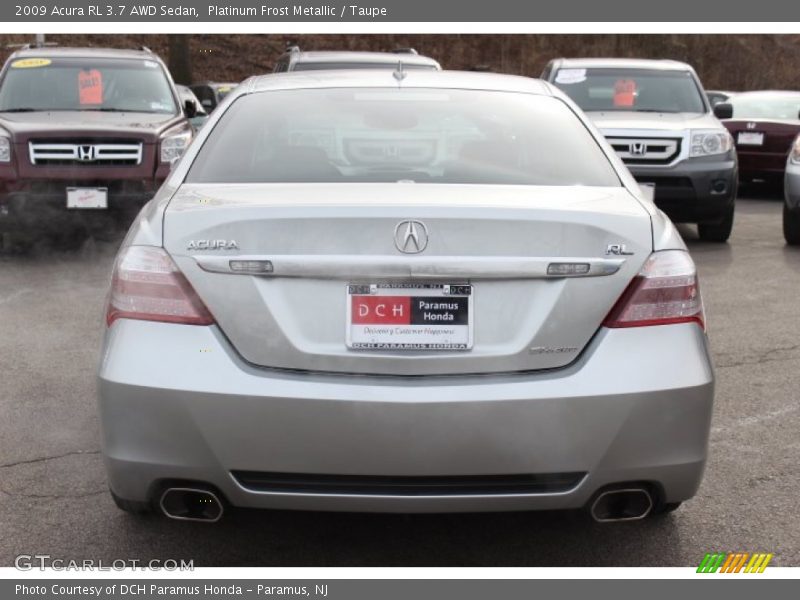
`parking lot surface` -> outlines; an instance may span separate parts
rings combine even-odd
[[[196,566],[670,566],[697,565],[707,551],[773,552],[773,565],[800,566],[800,521],[797,517],[797,499],[800,494],[800,317],[800,249],[785,247],[781,231],[781,203],[775,196],[739,200],[733,235],[728,245],[699,243],[694,227],[680,226],[698,266],[709,322],[709,335],[718,378],[709,461],[700,494],[671,515],[634,523],[600,525],[580,513],[524,513],[433,515],[392,515],[251,511],[233,511],[216,524],[183,523],[156,516],[132,517],[118,510],[108,496],[99,448],[94,379],[103,326],[104,295],[116,244],[88,242],[77,252],[38,250],[31,255],[0,256],[0,566],[11,566],[19,554],[47,554],[64,560],[191,559]]]

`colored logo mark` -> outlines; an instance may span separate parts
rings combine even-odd
[[[696,573],[763,573],[769,563],[773,557],[773,553],[748,553],[707,553],[704,557],[697,569]]]

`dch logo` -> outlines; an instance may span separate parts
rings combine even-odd
[[[410,297],[404,296],[353,296],[351,310],[353,324],[405,324],[410,323],[411,313]]]

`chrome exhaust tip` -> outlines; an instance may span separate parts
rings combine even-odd
[[[175,487],[166,489],[161,496],[159,506],[164,515],[172,519],[187,521],[217,522],[222,516],[224,511],[222,503],[214,493],[208,490],[196,488]]]
[[[590,512],[593,519],[598,522],[616,522],[642,520],[650,514],[654,506],[651,494],[645,488],[623,488],[607,490],[599,494],[591,506]]]

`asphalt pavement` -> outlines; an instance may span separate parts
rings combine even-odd
[[[576,512],[433,515],[393,515],[251,511],[233,511],[216,524],[174,522],[160,516],[134,517],[118,510],[108,495],[99,447],[94,377],[103,327],[104,296],[116,244],[89,241],[79,251],[65,252],[39,248],[33,255],[0,256],[0,566],[12,566],[18,554],[47,554],[65,560],[190,559],[198,566],[696,566],[707,551],[773,552],[773,565],[800,566],[800,432],[800,249],[785,247],[781,231],[781,202],[777,197],[739,200],[733,236],[727,245],[700,243],[693,226],[680,226],[697,264],[709,320],[709,332],[718,380],[708,466],[699,494],[671,515],[634,523],[601,525]]]

